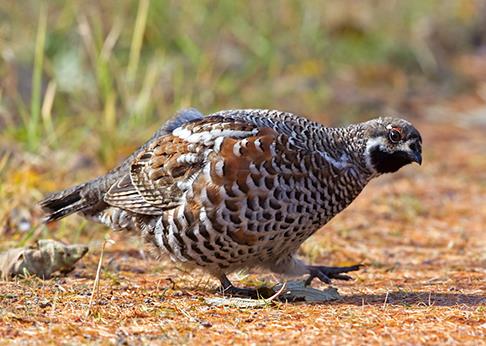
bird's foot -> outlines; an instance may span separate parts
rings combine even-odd
[[[309,276],[305,282],[305,286],[309,286],[314,278],[318,278],[321,281],[325,283],[330,284],[332,279],[343,280],[347,281],[352,279],[352,277],[342,273],[346,273],[359,270],[363,265],[359,263],[358,265],[339,267],[314,266],[309,265],[307,268],[309,271]]]
[[[233,286],[233,285],[225,275],[220,278],[221,286],[219,290],[223,295],[227,295],[233,297],[248,298],[255,299],[264,298],[268,298],[272,296],[275,292],[270,288],[266,287],[254,288],[241,288]]]

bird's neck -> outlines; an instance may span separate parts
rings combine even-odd
[[[364,129],[361,124],[356,124],[345,127],[333,128],[321,126],[317,132],[316,141],[319,144],[317,150],[322,153],[327,160],[337,165],[352,167],[359,175],[365,184],[377,175],[370,169],[366,159],[366,146],[367,142]]]

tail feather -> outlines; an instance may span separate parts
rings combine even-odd
[[[66,190],[51,194],[39,203],[46,215],[43,220],[46,223],[55,221],[67,215],[68,215],[82,210],[92,205],[82,196],[82,192],[86,184],[82,184]]]
[[[187,122],[199,119],[203,116],[200,112],[194,109],[187,109],[179,111],[176,116],[165,124],[144,144],[118,166],[105,175],[87,182],[59,192],[52,193],[39,203],[45,214],[43,221],[47,223],[60,219],[70,214],[82,211],[88,214],[94,214],[104,207],[107,207],[103,197],[113,184],[129,172],[131,163],[139,154],[160,137],[166,135],[176,128]]]

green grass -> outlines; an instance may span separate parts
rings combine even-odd
[[[384,1],[342,2],[290,1],[152,1],[148,0],[119,2],[111,0],[101,2],[53,1],[1,2],[0,9],[3,58],[0,69],[6,77],[0,97],[0,123],[7,138],[34,152],[46,147],[79,149],[88,137],[97,158],[107,166],[113,165],[122,145],[132,146],[146,138],[150,132],[179,108],[193,106],[207,112],[225,108],[246,107],[278,108],[316,116],[325,113],[336,123],[348,122],[383,111],[383,105],[361,105],[355,100],[337,102],[343,93],[334,85],[344,78],[356,78],[356,72],[391,66],[391,70],[419,76],[430,72],[431,56],[423,31],[437,23],[454,25],[467,32],[474,23],[475,11],[471,1],[452,0],[444,7],[441,2],[415,0],[391,3]],[[385,83],[379,77],[367,76],[377,84]]]
[[[34,55],[34,65],[32,77],[32,88],[31,107],[30,118],[26,118],[29,120],[24,120],[25,126],[27,128],[28,138],[27,136],[29,149],[33,150],[38,147],[40,136],[40,125],[41,101],[42,73],[44,57],[44,49],[46,36],[47,16],[46,8],[43,4],[40,8]]]

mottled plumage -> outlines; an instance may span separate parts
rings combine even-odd
[[[294,256],[300,245],[317,230],[352,202],[370,180],[384,173],[393,172],[411,162],[421,163],[421,136],[408,121],[391,118],[381,118],[342,128],[328,128],[304,118],[286,112],[263,110],[233,110],[223,111],[204,117],[196,110],[187,110],[163,127],[144,145],[118,167],[107,174],[92,181],[47,197],[41,204],[47,214],[46,221],[52,221],[74,212],[79,212],[114,229],[130,229],[140,232],[146,240],[179,262],[203,268],[220,279],[226,289],[233,288],[227,279],[226,274],[239,269],[259,266],[277,273],[292,275],[309,274],[326,282],[332,278],[349,280],[345,272],[356,270],[359,266],[337,268],[306,265]]]

